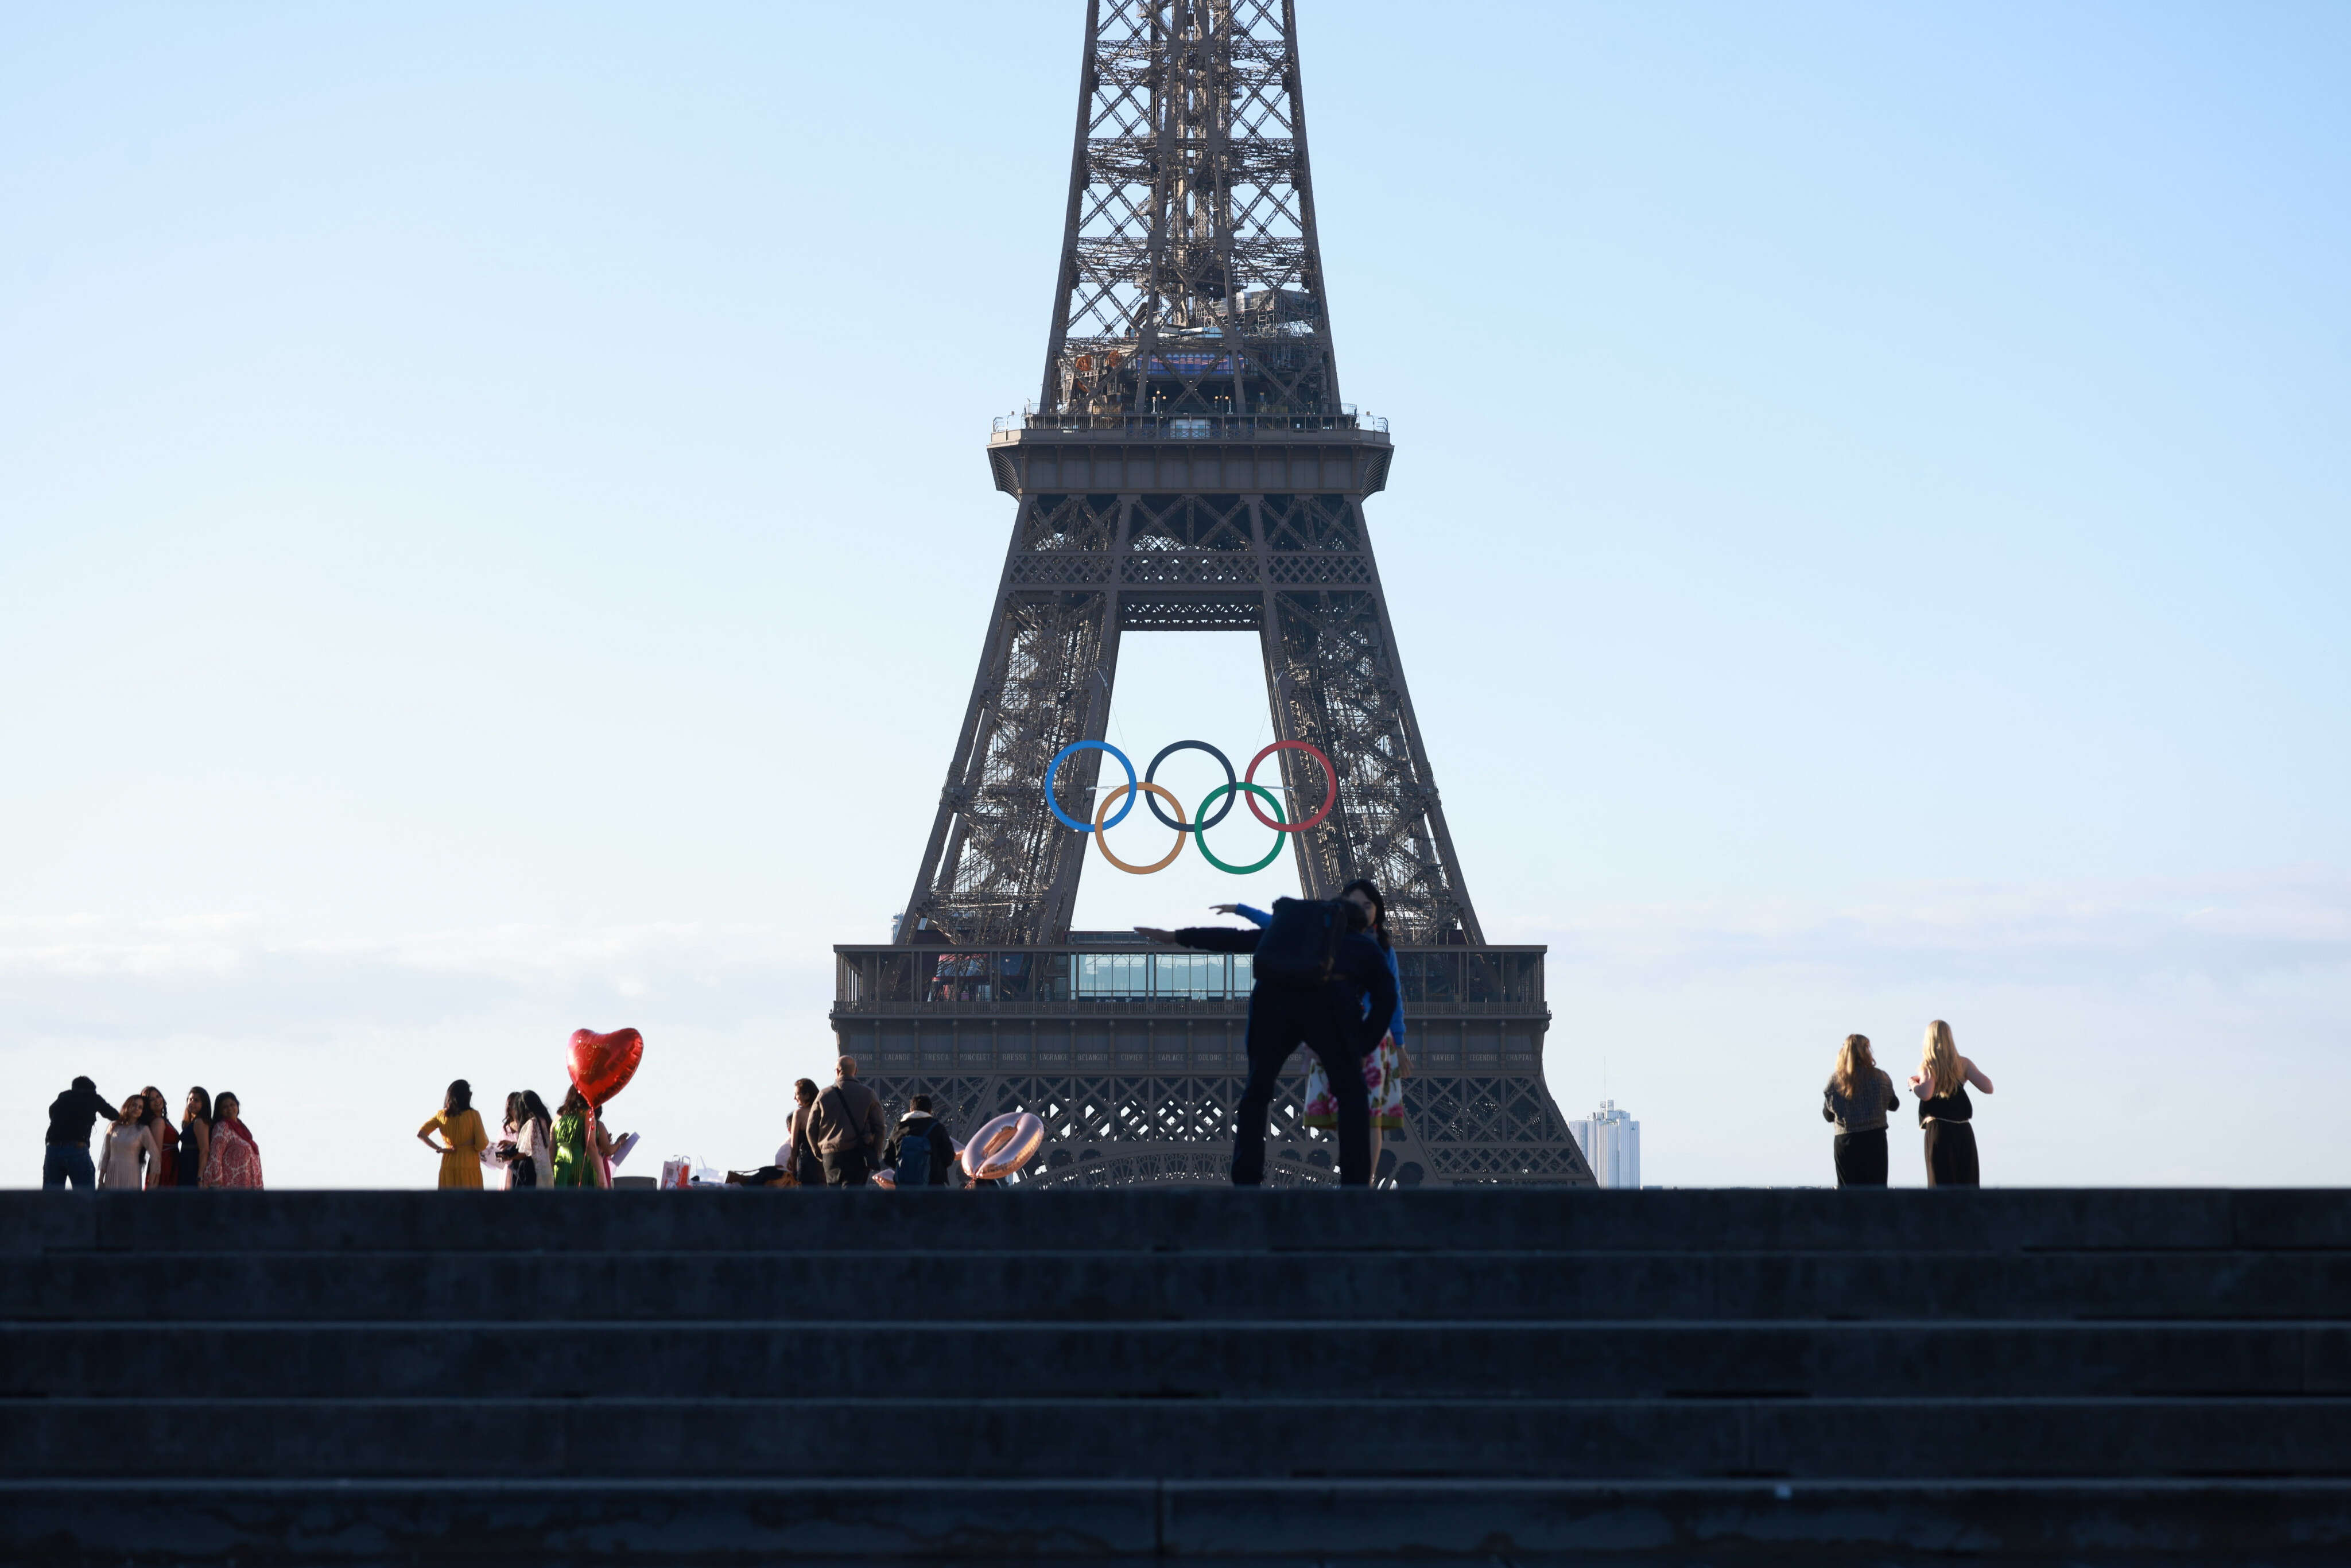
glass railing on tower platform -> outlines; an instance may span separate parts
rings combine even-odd
[[[1327,413],[1152,413],[1026,411],[997,417],[991,429],[996,435],[1029,431],[1077,434],[1100,434],[1135,439],[1198,440],[1277,438],[1308,433],[1364,432],[1385,435],[1389,429],[1385,417],[1361,413],[1351,405],[1343,405],[1339,412]]]
[[[1040,1008],[1120,1010],[1229,1010],[1246,1004],[1253,981],[1249,956],[1140,946],[1113,951],[1099,946],[1043,947],[837,946],[836,1014],[1033,1011]],[[1397,948],[1399,977],[1407,1013],[1506,1014],[1542,1011],[1542,947],[1541,946]]]

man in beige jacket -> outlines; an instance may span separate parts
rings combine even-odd
[[[827,1186],[863,1186],[879,1157],[884,1135],[884,1124],[878,1096],[856,1079],[856,1059],[844,1055],[838,1059],[836,1082],[819,1093],[809,1120],[809,1133],[821,1161]]]

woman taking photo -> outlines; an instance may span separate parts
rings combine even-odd
[[[507,1097],[502,1140],[491,1155],[504,1169],[507,1191],[551,1185],[552,1124],[541,1100],[528,1090],[512,1092]]]
[[[201,1181],[203,1186],[227,1189],[260,1189],[264,1186],[256,1142],[241,1119],[241,1104],[234,1092],[222,1092],[214,1102],[214,1115],[210,1127],[210,1145]]]
[[[1949,1024],[1938,1019],[1927,1026],[1919,1072],[1909,1079],[1910,1089],[1918,1098],[1928,1186],[1980,1186],[1978,1151],[1971,1128],[1972,1106],[1967,1092],[1970,1084],[1988,1095],[1993,1092],[1993,1083],[1970,1060],[1958,1054]]]
[[[97,1186],[102,1190],[138,1191],[143,1186],[144,1165],[161,1155],[154,1134],[145,1121],[146,1103],[143,1095],[133,1095],[124,1101],[119,1115],[110,1125],[104,1136],[99,1166]]]
[[[211,1143],[212,1098],[204,1089],[198,1085],[188,1091],[179,1135],[176,1176],[179,1186],[192,1188],[201,1186]]]
[[[482,1187],[481,1156],[488,1143],[479,1114],[470,1106],[470,1084],[460,1079],[449,1084],[442,1111],[423,1124],[418,1134],[419,1141],[441,1156],[437,1185],[442,1189]],[[435,1145],[430,1135],[437,1130],[445,1142]]]
[[[1834,1142],[1834,1157],[1838,1186],[1886,1186],[1888,1176],[1886,1113],[1898,1101],[1891,1077],[1875,1064],[1868,1038],[1854,1033],[1845,1037],[1823,1097],[1822,1115],[1838,1128]]]

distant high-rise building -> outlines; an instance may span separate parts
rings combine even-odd
[[[1590,1117],[1571,1120],[1567,1125],[1594,1173],[1600,1186],[1636,1188],[1640,1186],[1640,1124],[1605,1099]]]

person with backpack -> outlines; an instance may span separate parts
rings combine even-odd
[[[1369,1163],[1376,1181],[1384,1132],[1403,1129],[1402,1080],[1413,1070],[1405,1048],[1406,1029],[1403,1005],[1399,1001],[1386,1034],[1363,1060],[1363,1071],[1370,1111]],[[1363,907],[1369,920],[1369,934],[1379,945],[1391,977],[1401,994],[1400,968],[1385,917],[1384,898],[1374,882],[1360,878],[1347,883],[1340,896]],[[1337,1097],[1320,1061],[1311,1068],[1304,1091],[1302,1125],[1335,1130],[1338,1124]],[[1270,924],[1271,915],[1242,904],[1212,904],[1215,912],[1238,915],[1261,927]]]
[[[825,1186],[864,1186],[883,1148],[884,1128],[878,1096],[856,1079],[857,1061],[845,1054],[838,1059],[836,1082],[818,1096],[808,1122],[809,1133],[820,1157]]]
[[[949,1185],[956,1153],[953,1139],[933,1115],[931,1098],[924,1093],[912,1096],[910,1110],[903,1116],[887,1146],[883,1164],[894,1170],[897,1187],[902,1190],[914,1186]]]
[[[1369,1103],[1361,1063],[1385,1034],[1397,1008],[1397,987],[1380,947],[1365,933],[1370,923],[1364,908],[1351,900],[1277,899],[1265,928],[1196,927],[1173,931],[1137,926],[1137,933],[1148,940],[1210,951],[1251,954],[1254,977],[1246,1036],[1249,1074],[1236,1116],[1232,1184],[1253,1186],[1263,1182],[1268,1115],[1281,1067],[1294,1049],[1303,1044],[1322,1061],[1336,1098],[1340,1185],[1369,1186]]]

